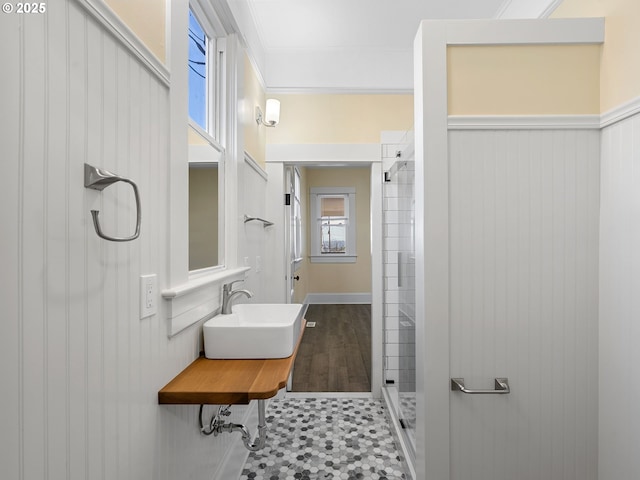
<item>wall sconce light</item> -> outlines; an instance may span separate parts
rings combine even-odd
[[[275,127],[279,123],[280,111],[280,101],[276,99],[267,99],[265,109],[265,114],[263,119],[263,114],[260,106],[256,106],[256,120],[257,124],[261,124],[267,127]]]

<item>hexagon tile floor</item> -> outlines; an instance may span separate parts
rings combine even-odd
[[[250,453],[239,480],[322,480],[326,479],[345,480],[384,480],[409,479],[401,451],[390,429],[387,409],[382,400],[370,399],[343,399],[325,398],[311,399],[296,398],[271,401],[267,411],[268,434],[265,449]]]

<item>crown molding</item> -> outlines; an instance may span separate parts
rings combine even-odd
[[[513,0],[503,0],[503,2],[495,13],[494,18],[498,19],[503,18],[503,17],[511,5],[511,4]]]
[[[539,18],[549,18],[552,13],[558,8],[563,1],[564,0],[552,0],[554,1],[550,2],[546,9],[541,13]]]
[[[497,19],[532,18],[546,18],[558,7],[562,0],[504,0],[493,17]]]
[[[413,89],[389,88],[362,88],[320,87],[268,87],[265,93],[274,95],[285,94],[342,94],[365,95],[375,94],[380,95],[384,94],[389,95],[413,95]]]

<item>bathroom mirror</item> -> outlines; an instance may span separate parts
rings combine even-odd
[[[222,253],[222,230],[220,222],[223,199],[222,191],[224,167],[223,158],[223,149],[198,131],[198,127],[190,124],[189,130],[189,273],[207,271],[223,264]]]

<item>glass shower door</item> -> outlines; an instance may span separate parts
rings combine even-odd
[[[409,450],[415,452],[416,386],[415,351],[415,245],[414,240],[415,194],[413,137],[411,133],[405,136],[400,144],[395,147],[394,157],[385,160],[384,208],[385,274],[385,382],[395,415],[401,426],[401,433]]]

